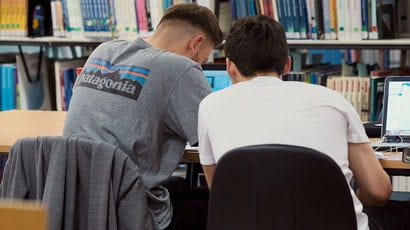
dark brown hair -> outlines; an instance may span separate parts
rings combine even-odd
[[[275,72],[281,75],[288,57],[288,48],[285,33],[280,24],[271,18],[263,15],[259,15],[257,16],[250,16],[237,20],[231,27],[224,46],[226,55],[237,67],[240,73],[245,77],[249,77],[261,73]]]
[[[218,21],[214,13],[209,9],[205,7],[197,5],[196,3],[191,3],[189,4],[177,4],[167,9],[167,10],[161,19],[159,25],[167,21],[175,20],[185,22],[202,31],[208,36],[209,36],[215,47],[222,42],[223,36],[222,32],[218,24]]]

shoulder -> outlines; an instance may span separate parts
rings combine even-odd
[[[200,109],[201,107],[204,109],[209,110],[209,107],[223,107],[227,105],[231,105],[235,101],[236,97],[240,91],[240,87],[237,86],[240,86],[235,84],[224,89],[214,92],[213,92],[208,95],[202,100],[200,104]]]
[[[313,84],[301,82],[286,82],[287,87],[291,88],[295,91],[300,93],[301,94],[306,94],[306,96],[316,97],[324,99],[337,100],[337,101],[342,100],[344,100],[344,97],[338,92],[334,90],[328,88],[324,86]]]
[[[130,41],[122,40],[111,40],[113,41],[108,41],[101,44],[96,48],[95,48],[90,56],[91,57],[95,57],[99,58],[104,57],[109,57],[117,55],[125,50],[126,50],[129,45]]]

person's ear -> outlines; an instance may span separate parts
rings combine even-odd
[[[200,47],[198,46],[203,43],[205,39],[203,35],[201,34],[197,34],[190,39],[188,43],[188,50],[190,55],[193,56],[195,55]]]
[[[288,56],[285,64],[284,69],[282,73],[282,76],[286,75],[290,72],[292,61],[291,62],[291,58],[292,57]]]
[[[237,81],[237,77],[238,71],[236,66],[235,63],[234,63],[228,58],[226,58],[226,69],[228,73],[228,74],[230,77],[233,84],[235,84]]]

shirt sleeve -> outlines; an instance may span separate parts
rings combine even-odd
[[[192,146],[197,145],[198,141],[197,129],[198,119],[198,108],[200,103],[204,97],[211,93],[211,88],[205,77],[199,67],[192,67],[186,71],[178,82],[172,94],[168,105],[166,123],[168,127],[180,136],[186,139]]]
[[[369,140],[366,133],[363,125],[358,114],[351,104],[350,103],[346,101],[346,108],[347,128],[347,141],[350,143],[364,143],[369,142]]]
[[[200,163],[203,165],[211,165],[216,164],[212,148],[208,134],[208,131],[204,122],[202,114],[202,109],[201,105],[199,109],[198,122],[198,131],[199,143],[198,141],[199,147],[199,153]]]

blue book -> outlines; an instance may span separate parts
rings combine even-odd
[[[92,31],[95,32],[97,32],[102,31],[101,18],[102,16],[100,10],[101,6],[100,6],[101,4],[99,0],[88,0],[89,2],[89,9],[91,21],[93,22],[93,27]],[[96,33],[93,33],[92,37],[96,38],[95,37]]]
[[[308,17],[306,1],[304,0],[298,0],[299,8],[299,15],[300,29],[301,39],[308,39],[308,34],[309,28]]]
[[[367,40],[369,38],[368,21],[368,0],[361,0],[361,10],[362,26],[361,30],[362,34],[362,38],[363,40]]]
[[[75,79],[75,69],[69,68],[65,69],[63,69],[63,76],[64,86],[64,90],[65,98],[64,96],[65,109],[68,111],[71,98],[72,94],[72,89],[74,85]]]
[[[284,14],[286,25],[286,35],[288,39],[294,39],[294,23],[292,15],[293,15],[293,9],[290,8],[290,1],[292,0],[286,0],[282,3],[285,3],[282,5],[284,8]]]
[[[301,31],[300,24],[300,18],[301,16],[299,10],[300,6],[299,5],[299,1],[297,0],[290,0],[289,3],[290,13],[290,17],[293,22],[294,30],[294,39],[299,39],[301,38],[300,31]]]
[[[256,15],[256,10],[255,1],[253,0],[248,0],[248,7],[249,11],[247,15],[248,16],[252,16]]]
[[[89,4],[88,0],[80,0],[80,5],[83,22],[83,27],[84,31],[86,34],[92,30],[91,20],[90,15],[89,8]]]
[[[277,10],[279,22],[282,26],[283,27],[285,32],[287,31],[285,14],[284,9],[284,3],[283,5],[284,0],[276,0]]]
[[[5,69],[3,65],[0,65],[0,109],[1,111],[4,110],[3,107],[5,103],[6,86],[5,77]]]
[[[238,19],[237,14],[236,0],[230,0],[230,5],[232,17],[233,20],[237,20]]]
[[[14,65],[9,65],[7,69],[7,108],[5,109],[10,110],[11,110],[15,108],[14,101],[15,94],[14,89],[15,89],[14,84],[15,86],[14,79]]]
[[[67,3],[68,0],[61,0],[63,11],[63,19],[64,27],[66,31],[70,31],[69,19]]]
[[[8,65],[1,65],[0,74],[0,96],[1,100],[0,105],[0,110],[5,111],[5,110],[9,110],[9,95],[8,95],[10,90],[9,89],[9,71],[11,67]]]
[[[237,19],[239,19],[243,17],[247,16],[247,11],[246,9],[247,3],[246,1],[248,0],[236,0],[237,14]]]
[[[110,32],[110,27],[109,23],[110,17],[110,8],[109,1],[107,0],[98,0],[98,12],[100,15],[99,26],[100,24],[100,31],[105,32]],[[106,38],[105,35],[104,38]]]

